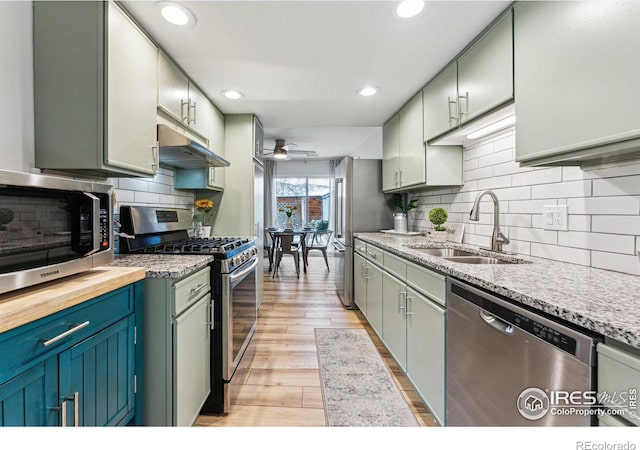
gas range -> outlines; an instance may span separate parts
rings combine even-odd
[[[213,256],[215,261],[220,261],[214,266],[223,273],[230,273],[246,262],[254,258],[258,253],[254,237],[228,237],[190,238],[187,230],[192,226],[191,214],[190,210],[136,206],[122,206],[120,210],[121,234],[119,252],[124,253],[207,255]]]

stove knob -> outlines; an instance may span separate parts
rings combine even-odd
[[[238,257],[233,257],[231,260],[232,265],[236,266],[237,265],[241,262],[238,259]]]

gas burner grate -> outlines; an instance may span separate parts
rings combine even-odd
[[[200,254],[224,254],[250,241],[246,238],[241,238],[227,237],[219,238],[194,238],[185,240],[171,241],[161,244],[157,244],[149,245],[144,248],[144,253],[169,253]]]

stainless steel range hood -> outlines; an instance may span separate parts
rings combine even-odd
[[[177,131],[166,125],[159,124],[157,129],[159,145],[159,158],[160,162],[173,167],[188,169],[211,167],[225,167],[231,165],[228,161],[187,136]]]

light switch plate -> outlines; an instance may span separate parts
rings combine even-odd
[[[549,230],[560,230],[564,231],[568,230],[568,216],[567,205],[543,205],[543,228]]]

